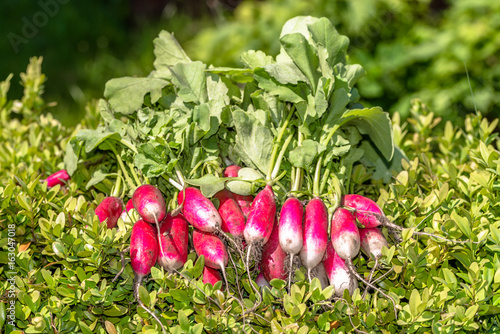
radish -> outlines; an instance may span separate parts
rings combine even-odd
[[[140,306],[148,312],[161,326],[164,334],[166,333],[162,323],[159,320],[154,313],[145,306],[140,299],[139,294],[139,288],[145,276],[151,273],[151,268],[155,265],[158,255],[158,245],[156,233],[152,225],[141,219],[135,223],[132,229],[130,243],[130,253],[131,265],[135,275],[133,290],[134,296]]]
[[[49,188],[53,187],[58,184],[62,186],[66,184],[70,179],[70,177],[66,170],[62,169],[64,170],[60,170],[57,172],[52,174],[45,179],[46,184],[47,182],[47,187]]]
[[[260,264],[261,271],[268,282],[274,279],[279,279],[286,280],[288,276],[288,272],[285,266],[285,262],[287,254],[282,248],[280,244],[279,228],[275,226],[272,231],[271,235],[267,243],[263,247],[262,252],[262,256]]]
[[[260,272],[256,278],[255,282],[256,282],[258,286],[262,288],[262,287],[267,286],[265,287],[271,288],[271,286],[267,280],[262,272]]]
[[[224,177],[238,177],[238,171],[243,167],[241,167],[237,165],[229,165],[231,166],[227,166],[224,171],[223,174]]]
[[[246,218],[247,218],[251,210],[251,206],[254,199],[255,198],[251,195],[241,195],[234,193],[233,192],[233,196],[238,204],[241,210],[245,217]]]
[[[333,285],[335,289],[335,295],[342,298],[344,290],[348,290],[350,295],[352,295],[354,291],[358,286],[358,283],[354,275],[351,274],[344,259],[338,256],[333,247],[331,242],[327,242],[327,247],[323,261],[324,268],[327,276],[331,285]]]
[[[215,232],[221,229],[222,220],[217,210],[212,202],[201,193],[197,188],[189,187],[178,193],[178,204],[182,206],[182,214],[190,224],[200,231],[207,232]]]
[[[108,196],[101,201],[96,208],[95,212],[98,217],[100,222],[106,221],[108,229],[116,227],[118,219],[119,219],[123,210],[123,202],[120,198],[112,196]]]
[[[166,203],[164,198],[160,190],[156,186],[146,184],[138,187],[134,192],[132,198],[132,202],[134,207],[143,220],[149,223],[153,224],[157,224],[165,218],[166,214]]]
[[[342,205],[346,207],[354,210],[354,214],[359,223],[364,227],[367,228],[375,227],[381,225],[381,221],[376,217],[380,216],[384,216],[384,215],[380,207],[372,200],[366,197],[360,195],[354,194],[343,195]]]
[[[312,278],[318,278],[320,282],[322,289],[324,289],[329,285],[329,279],[325,269],[323,261],[316,266],[316,267],[312,269],[311,274]]]
[[[359,231],[360,232],[361,248],[367,255],[374,258],[375,264],[371,271],[369,276],[368,281],[372,280],[374,272],[378,267],[378,262],[382,254],[382,249],[384,246],[388,248],[388,243],[381,231],[376,227],[372,228],[360,228]],[[363,296],[366,294],[367,290],[366,288]]]
[[[284,203],[281,208],[278,228],[279,230],[279,243],[284,252],[290,255],[288,285],[290,289],[291,275],[293,271],[293,263],[294,255],[299,253],[303,246],[303,216],[304,212],[302,203],[296,197],[289,197]]]
[[[238,204],[246,219],[249,213],[251,208],[251,204],[254,198],[252,195],[242,195],[231,192],[231,193]],[[224,173],[223,172],[224,177],[238,177],[238,171],[243,167],[241,167],[237,165],[231,165],[225,168]]]
[[[235,237],[241,239],[243,238],[243,233],[245,226],[245,217],[242,212],[238,204],[230,191],[225,189],[214,195],[220,202],[218,210],[222,221],[221,227],[224,232],[229,233]]]
[[[244,231],[244,237],[249,247],[250,252],[251,247],[257,244],[263,245],[268,241],[272,231],[276,213],[276,204],[274,194],[271,187],[268,184],[264,189],[260,191],[253,201]]]
[[[213,286],[218,282],[222,280],[220,273],[218,270],[205,265],[203,269],[202,278],[203,276],[202,280],[203,284],[210,284]]]
[[[374,227],[375,228],[361,228],[359,229],[361,245],[361,249],[368,255],[372,257],[377,261],[382,255],[382,249],[384,246],[388,248],[388,244],[386,239],[382,233],[378,228]]]
[[[359,252],[360,246],[360,237],[358,227],[357,227],[355,218],[351,212],[343,208],[338,208],[333,215],[331,223],[331,236],[332,244],[336,252],[342,259],[346,260],[355,258]]]
[[[133,203],[132,199],[129,199],[126,204],[125,209],[124,208],[121,214],[121,217],[124,222],[130,222],[130,218],[128,214],[127,213],[132,209],[134,209]]]
[[[211,233],[200,231],[194,228],[192,235],[193,239],[193,243],[196,253],[200,256],[204,255],[205,261],[205,265],[214,269],[221,269],[226,287],[228,289],[228,285],[225,270],[229,260],[227,251],[226,247],[220,238],[215,235]]]
[[[326,206],[320,198],[313,198],[308,203],[305,210],[305,221],[303,231],[303,246],[299,253],[302,264],[306,267],[308,273],[309,281],[311,281],[311,270],[319,264],[322,260],[326,250],[328,239],[328,214]]]
[[[169,212],[161,224],[159,239],[160,246],[157,260],[161,267],[168,271],[174,271],[183,267],[187,260],[189,236],[188,223],[183,216],[179,214],[173,217]]]
[[[352,259],[356,257],[359,252],[360,246],[360,236],[358,228],[356,225],[356,219],[351,212],[344,208],[338,208],[333,215],[331,225],[331,238],[333,247],[340,258],[344,260],[351,274],[355,275],[358,280],[363,282],[368,286],[380,292],[384,296],[392,301],[394,308],[395,315],[397,318],[396,304],[394,299],[372,284],[368,282],[358,274],[353,264]]]

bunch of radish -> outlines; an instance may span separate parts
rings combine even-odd
[[[224,189],[215,194],[211,200],[203,195],[199,189],[192,187],[180,188],[177,197],[178,208],[173,212],[167,212],[166,201],[159,189],[151,185],[142,185],[137,188],[125,207],[122,199],[109,195],[98,205],[95,211],[100,221],[106,223],[108,228],[116,228],[119,217],[129,222],[128,210],[135,209],[141,218],[133,224],[130,242],[130,262],[135,275],[133,293],[139,305],[161,324],[157,316],[142,303],[139,297],[139,288],[144,278],[151,273],[151,268],[157,264],[166,271],[178,273],[187,260],[190,235],[197,256],[204,256],[205,264],[202,277],[203,283],[215,284],[223,279],[226,290],[230,288],[225,272],[231,255],[229,242],[235,245],[236,255],[240,255],[250,279],[252,275],[250,269],[251,259],[257,259],[254,264],[261,269],[256,281],[259,286],[264,286],[274,279],[287,280],[290,289],[292,274],[299,264],[305,268],[308,278],[318,277],[324,287],[329,284],[335,286],[335,296],[342,297],[346,288],[351,295],[358,286],[358,279],[363,279],[356,272],[351,260],[358,256],[360,248],[377,263],[387,242],[377,226],[383,223],[383,213],[376,203],[360,195],[344,195],[340,205],[329,220],[327,206],[320,196],[315,196],[306,203],[293,196],[287,198],[279,208],[272,184],[267,184],[254,196],[243,196]],[[240,166],[229,166],[224,172],[224,177],[237,177]],[[366,281],[367,286],[380,290]],[[358,229],[358,224],[366,227]]]

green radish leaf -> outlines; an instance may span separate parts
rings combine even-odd
[[[106,130],[102,128],[100,128],[93,130],[87,129],[83,129],[78,132],[74,138],[78,141],[84,142],[85,152],[88,153],[92,151],[105,141],[109,141],[114,140],[119,141],[121,138],[119,134],[115,132],[111,132]]]
[[[64,164],[69,175],[73,175],[73,174],[77,169],[78,161],[82,147],[82,143],[75,138],[71,138],[69,142],[66,145],[66,149],[64,157]]]
[[[101,182],[106,179],[109,175],[109,174],[106,167],[107,166],[101,165],[92,173],[91,179],[87,182],[86,188],[87,190],[91,188],[93,186]]]
[[[264,68],[267,73],[281,84],[285,85],[290,84],[297,84],[301,81],[302,82],[308,82],[307,78],[296,65],[292,62],[280,62],[267,65]]]
[[[380,107],[372,107],[374,108],[357,109],[347,110],[338,122],[342,125],[347,125],[345,124],[355,125],[359,132],[362,134],[368,135],[382,155],[387,160],[391,160],[394,153],[394,147],[392,125],[388,113],[384,112]]]
[[[162,89],[170,83],[165,80],[157,78],[149,78],[123,77],[109,80],[105,86],[104,96],[108,101],[112,109],[122,114],[127,115],[132,114],[142,106],[144,102],[144,98],[146,94],[150,94],[151,103],[156,103],[162,95]]]
[[[319,59],[313,48],[302,34],[298,33],[288,34],[281,37],[280,42],[285,51],[308,80],[310,86],[313,92],[316,92],[316,88],[321,74],[318,72],[319,64]]]
[[[170,159],[169,154],[164,145],[154,141],[150,141],[143,144],[138,148],[138,154],[135,156],[134,161],[135,166],[141,170],[147,177],[156,177],[173,170],[174,165],[177,161],[174,159]]]
[[[307,139],[302,142],[301,145],[290,151],[289,156],[289,160],[291,164],[295,167],[306,169],[310,167],[317,156],[326,149],[326,147],[313,140]]]
[[[409,160],[404,153],[399,147],[395,147],[393,156],[391,160],[387,161],[373,145],[372,142],[366,140],[361,143],[359,147],[363,153],[363,157],[360,159],[363,164],[368,167],[372,167],[375,169],[373,173],[373,179],[378,180],[383,180],[385,183],[390,182],[394,172],[398,173],[403,170],[402,165],[402,160]],[[354,156],[357,158],[359,156]]]
[[[259,67],[264,67],[266,66],[274,63],[274,61],[272,57],[267,55],[263,52],[261,51],[250,50],[246,52],[245,52],[241,55],[241,59],[244,65],[251,69],[253,69]]]
[[[210,198],[214,196],[218,192],[224,189],[224,185],[226,180],[225,178],[219,178],[211,174],[207,174],[200,178],[196,179],[186,180],[186,183],[199,187],[201,191],[204,196]]]
[[[197,62],[185,63],[178,63],[171,68],[172,76],[172,83],[178,88],[178,95],[186,102],[202,103],[207,102],[206,73],[205,74],[206,66],[203,62],[195,61]]]
[[[332,68],[339,63],[345,63],[346,59],[346,54],[349,43],[349,39],[345,36],[339,34],[328,18],[321,18],[307,25],[308,30],[318,50],[320,46],[325,48],[327,53],[327,59],[321,59],[321,62],[326,61],[330,68]]]
[[[269,93],[273,95],[277,95],[282,101],[296,103],[307,100],[307,97],[310,92],[309,87],[304,83],[299,83],[296,85],[289,84],[287,85],[280,84],[275,78],[271,77],[269,73],[263,68],[258,68],[254,70],[254,74],[255,78],[258,83],[259,87],[263,89]]]
[[[169,68],[179,63],[185,63],[192,62],[188,56],[182,48],[178,42],[172,34],[166,31],[161,31],[157,38],[153,39],[154,49],[154,54],[156,58],[154,64],[155,69],[164,73],[169,73]]]
[[[233,112],[233,119],[236,130],[236,140],[234,150],[238,154],[241,159],[247,166],[255,168],[259,170],[265,175],[268,171],[273,145],[274,137],[269,128],[262,125],[252,114],[237,110]]]

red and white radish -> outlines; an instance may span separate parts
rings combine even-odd
[[[233,192],[233,196],[238,204],[241,210],[245,217],[246,218],[247,218],[251,210],[251,206],[254,199],[255,198],[251,195],[241,195],[234,193]]]
[[[213,286],[218,282],[222,280],[221,274],[218,270],[205,265],[203,269],[202,278],[203,285],[204,284],[210,284]]]
[[[238,177],[238,171],[243,167],[241,167],[237,165],[230,165],[225,168],[223,174],[224,177]]]
[[[175,271],[183,267],[187,260],[189,237],[188,223],[182,215],[178,213],[174,218],[169,212],[162,222],[160,229],[159,242],[158,262],[166,271]]]
[[[331,286],[333,284],[335,291],[335,295],[338,297],[343,297],[344,290],[348,289],[350,296],[358,286],[358,283],[355,276],[350,272],[346,263],[335,251],[331,243],[332,242],[328,242],[327,247],[323,261],[323,265]]]
[[[258,193],[253,202],[251,207],[251,211],[247,219],[244,231],[244,237],[250,249],[254,245],[259,244],[263,245],[268,241],[273,229],[276,212],[276,204],[274,194],[272,188],[268,185]]]
[[[70,179],[70,177],[66,170],[59,170],[46,178],[45,181],[47,183],[47,187],[49,188],[53,187],[58,184],[62,186],[66,184]]]
[[[326,206],[320,198],[313,198],[308,203],[305,210],[305,220],[303,230],[303,246],[299,254],[303,266],[307,269],[309,280],[311,280],[310,274],[312,269],[318,265],[322,260],[326,250],[328,239],[328,214]]]
[[[388,244],[386,239],[380,230],[376,227],[372,228],[361,228],[359,229],[361,245],[361,249],[368,255],[372,257],[377,260],[382,256],[382,249],[384,246],[388,248]]]
[[[178,204],[182,206],[182,214],[190,224],[200,231],[207,232],[215,232],[221,229],[222,220],[217,210],[212,202],[202,194],[200,190],[192,187],[188,187],[178,193]]]
[[[394,299],[378,288],[369,282],[368,282],[358,274],[353,264],[352,260],[356,257],[359,252],[360,246],[360,236],[355,217],[349,210],[342,208],[338,208],[335,212],[332,218],[331,229],[331,238],[333,247],[340,258],[344,260],[351,274],[355,275],[358,280],[363,282],[363,283],[379,292],[393,303],[395,315],[397,316],[396,306]]]
[[[242,212],[238,204],[230,191],[226,189],[222,190],[213,196],[218,199],[220,204],[219,205],[218,211],[222,221],[221,227],[223,232],[229,233],[235,237],[243,240],[243,233],[245,226],[245,217]]]
[[[290,255],[288,285],[290,289],[291,275],[293,271],[293,260],[295,255],[299,253],[303,246],[303,218],[304,212],[302,202],[294,197],[289,197],[284,203],[281,208],[278,227],[279,231],[279,239],[280,245],[284,252]]]
[[[286,280],[288,276],[288,272],[286,268],[285,263],[287,257],[287,253],[283,250],[280,244],[279,235],[279,230],[278,226],[274,226],[270,237],[267,243],[263,246],[261,259],[260,266],[262,272],[267,281],[271,281],[273,279],[279,279]]]
[[[98,217],[100,222],[106,222],[108,229],[116,227],[118,219],[119,219],[123,210],[123,202],[121,198],[116,197],[112,196],[108,196],[101,201],[96,208],[95,212]]]
[[[267,280],[262,272],[260,272],[256,278],[255,282],[256,282],[258,286],[262,288],[262,287],[267,286],[265,287],[271,288],[271,286]]]
[[[379,206],[372,200],[366,197],[360,195],[354,194],[348,194],[343,196],[342,201],[342,205],[347,208],[354,210],[354,214],[359,223],[364,227],[367,228],[375,227],[381,225],[381,221],[378,217],[384,216],[383,212]]]
[[[158,243],[155,231],[151,224],[141,219],[135,223],[132,229],[130,243],[130,253],[131,265],[135,275],[133,290],[134,296],[140,306],[148,312],[161,326],[164,334],[166,333],[162,323],[159,320],[154,313],[145,306],[140,299],[139,294],[139,288],[145,276],[149,275],[153,266],[155,265],[158,255]]]
[[[164,198],[160,190],[156,186],[146,184],[138,187],[134,192],[132,198],[132,202],[134,207],[142,219],[149,223],[153,224],[157,223],[161,221],[165,218],[166,214],[166,203]]]
[[[338,208],[333,215],[331,223],[331,238],[333,247],[338,255],[345,260],[355,258],[359,252],[360,246],[360,237],[358,227],[357,227],[355,218],[351,212],[343,208]]]
[[[212,268],[221,270],[223,275],[226,287],[227,289],[228,285],[225,270],[229,260],[227,250],[225,245],[220,238],[215,235],[211,233],[201,231],[194,229],[192,234],[193,240],[193,245],[198,256],[204,256],[205,260],[205,265]]]

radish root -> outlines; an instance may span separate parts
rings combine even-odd
[[[348,267],[350,272],[360,281],[364,283],[366,285],[377,291],[382,294],[385,298],[390,299],[393,304],[394,312],[396,320],[397,320],[397,312],[396,303],[392,297],[388,295],[380,289],[372,284],[368,282],[362,277],[357,272],[353,264],[351,259],[348,259],[345,261]]]

